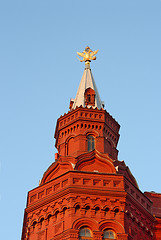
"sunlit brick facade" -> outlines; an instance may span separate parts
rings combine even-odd
[[[142,193],[139,189],[136,181],[129,169],[124,162],[118,160],[118,154],[117,145],[119,138],[119,125],[113,117],[104,109],[104,105],[100,100],[95,85],[89,65],[85,70],[76,99],[70,101],[70,111],[59,118],[58,118],[55,132],[56,146],[58,152],[55,157],[55,161],[47,170],[44,174],[39,186],[28,193],[27,205],[25,210],[22,236],[22,240],[104,240],[110,239],[127,240],[144,240],[161,239],[161,194],[151,193]],[[83,101],[79,97],[83,97],[84,106],[76,103]],[[86,86],[83,91],[83,86]]]

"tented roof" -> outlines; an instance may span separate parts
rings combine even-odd
[[[103,108],[103,101],[102,103],[97,89],[96,84],[93,77],[92,72],[90,68],[85,68],[84,71],[79,87],[77,92],[76,97],[74,100],[73,98],[74,102],[72,108],[73,109],[75,109],[78,105],[78,107],[82,105],[84,108],[85,106],[85,101],[84,94],[86,89],[90,88],[94,90],[95,92],[95,106],[93,107],[97,107],[99,109]]]

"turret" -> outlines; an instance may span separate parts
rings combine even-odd
[[[97,59],[92,55],[97,54],[98,50],[93,52],[88,46],[82,53],[77,53],[82,56],[85,62],[85,67],[84,71],[75,99],[71,99],[70,104],[70,111],[62,116],[57,120],[56,130],[55,133],[56,143],[55,145],[58,151],[59,156],[68,156],[77,157],[81,154],[91,151],[95,149],[101,153],[106,153],[113,159],[117,159],[118,152],[117,148],[117,144],[119,139],[119,130],[120,126],[110,114],[104,110],[104,103],[102,102],[93,77],[92,72],[90,68],[90,61]]]

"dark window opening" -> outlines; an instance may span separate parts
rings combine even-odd
[[[91,95],[88,94],[87,96],[87,100],[90,104],[91,100]]]
[[[80,206],[78,204],[75,208],[75,213],[76,213],[80,210]]]

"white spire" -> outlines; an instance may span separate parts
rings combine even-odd
[[[96,108],[100,109],[104,107],[104,103],[102,102],[101,101],[93,76],[89,65],[86,65],[81,81],[77,92],[76,97],[77,98],[73,99],[74,103],[73,101],[72,109],[75,109],[78,105],[78,107],[82,105],[84,108],[85,106],[85,98],[84,93],[85,95],[85,90],[89,88],[93,89],[95,92],[95,105],[92,107],[98,107]]]

